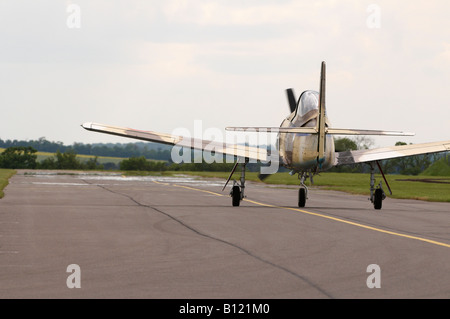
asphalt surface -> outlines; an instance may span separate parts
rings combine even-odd
[[[232,207],[228,191],[221,191],[224,181],[175,177],[129,177],[100,173],[61,175],[54,172],[19,172],[10,181],[0,202],[0,298],[322,298],[450,298],[450,203],[433,203],[420,201],[385,199],[381,212],[374,210],[367,197],[312,189],[305,209],[296,208],[297,188],[247,183],[246,198],[239,207]],[[80,288],[68,288],[72,284],[80,284]],[[77,265],[79,270],[74,270],[69,265]],[[379,283],[379,288],[368,287]]]

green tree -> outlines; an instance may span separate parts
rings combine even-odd
[[[77,154],[72,150],[67,150],[66,152],[62,153],[58,150],[56,153],[56,168],[59,169],[81,169],[82,165],[80,161],[76,158]]]
[[[36,168],[37,164],[36,160],[38,155],[34,154],[38,151],[31,147],[17,146],[19,147],[11,147],[7,148],[4,152],[0,154],[0,167],[4,168],[17,169],[32,169]]]
[[[85,169],[94,170],[100,170],[104,169],[104,167],[103,165],[98,163],[98,158],[96,155],[95,158],[91,158],[83,165],[82,165]]]
[[[349,138],[343,137],[345,138],[336,138],[335,141],[335,150],[336,152],[340,152],[352,150],[356,150],[358,149],[357,145],[354,141]]]
[[[124,160],[120,162],[120,169],[123,170],[144,171],[150,170],[149,169],[149,163],[144,156],[139,156],[141,157],[131,157],[128,159]]]
[[[55,157],[50,157],[46,158],[39,163],[38,168],[43,169],[56,169],[57,167],[57,166],[56,162]]]
[[[166,163],[165,162],[153,161],[149,161],[143,156],[139,156],[141,157],[131,157],[128,159],[124,160],[120,162],[120,168],[121,170],[144,171],[163,171],[167,169]]]
[[[375,143],[373,139],[367,136],[355,136],[353,140],[357,146],[358,151],[359,150],[368,149],[372,148]]]
[[[390,173],[408,175],[418,175],[429,167],[438,157],[434,155],[426,154],[418,155],[396,158],[382,161],[381,164],[383,168],[384,173]],[[404,142],[396,142],[395,146],[401,146],[408,144]]]

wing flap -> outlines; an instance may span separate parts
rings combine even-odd
[[[417,155],[450,151],[450,140],[446,141],[418,144],[406,145],[372,149],[340,152],[336,152],[336,165],[345,165],[368,162],[409,156]]]
[[[162,133],[150,131],[145,131],[121,127],[90,122],[82,124],[82,127],[87,130],[97,132],[124,137],[165,144],[212,152],[241,157],[245,157],[251,159],[263,161],[267,161],[268,156],[266,148],[261,148],[235,144],[226,143],[222,142],[205,140]]]

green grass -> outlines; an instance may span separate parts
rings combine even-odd
[[[450,178],[445,176],[420,176],[398,175],[387,175],[386,177],[394,195],[389,195],[388,190],[383,180],[383,188],[388,196],[392,198],[425,200],[427,201],[450,202]],[[370,174],[346,173],[322,173],[314,178],[314,187],[321,189],[341,191],[354,194],[370,195]],[[267,178],[264,183],[268,184],[289,185],[300,185],[297,176],[291,176],[287,173],[276,173]],[[214,177],[226,179],[230,173],[224,172],[175,172],[190,175],[208,177]],[[260,182],[256,173],[246,172],[246,180]],[[376,186],[382,179],[381,175],[376,175]],[[235,172],[233,179],[239,179],[239,173]],[[305,184],[310,185],[308,179]]]
[[[433,163],[433,164],[420,174],[420,175],[431,176],[450,176],[450,162],[448,158],[448,157],[439,160]]]
[[[0,198],[3,198],[4,196],[4,191],[3,193],[4,188],[8,185],[9,181],[8,183],[9,178],[15,174],[16,172],[15,170],[9,169],[0,169]]]

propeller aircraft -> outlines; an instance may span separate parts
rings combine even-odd
[[[303,92],[297,100],[292,88],[286,90],[289,105],[290,115],[282,121],[280,127],[227,127],[226,131],[260,132],[277,133],[276,152],[270,152],[266,149],[252,146],[219,142],[149,131],[144,131],[121,127],[89,122],[82,124],[83,129],[91,131],[165,144],[234,156],[237,160],[222,190],[224,190],[239,165],[241,165],[241,174],[239,182],[234,181],[230,192],[233,206],[239,206],[244,197],[246,164],[251,160],[266,162],[273,162],[291,170],[291,175],[299,174],[300,186],[298,194],[298,207],[305,207],[308,196],[308,189],[304,182],[308,178],[335,166],[365,163],[370,166],[370,199],[375,209],[381,209],[383,200],[387,197],[381,182],[375,187],[375,170],[377,166],[381,173],[389,192],[392,194],[391,190],[379,163],[382,160],[416,155],[450,151],[450,140],[445,141],[370,149],[339,152],[335,152],[334,135],[373,135],[396,136],[411,136],[415,133],[395,131],[332,128],[327,116],[325,100],[326,92],[326,64],[322,61],[319,91],[308,90]],[[268,174],[260,174],[260,178],[264,179]]]

